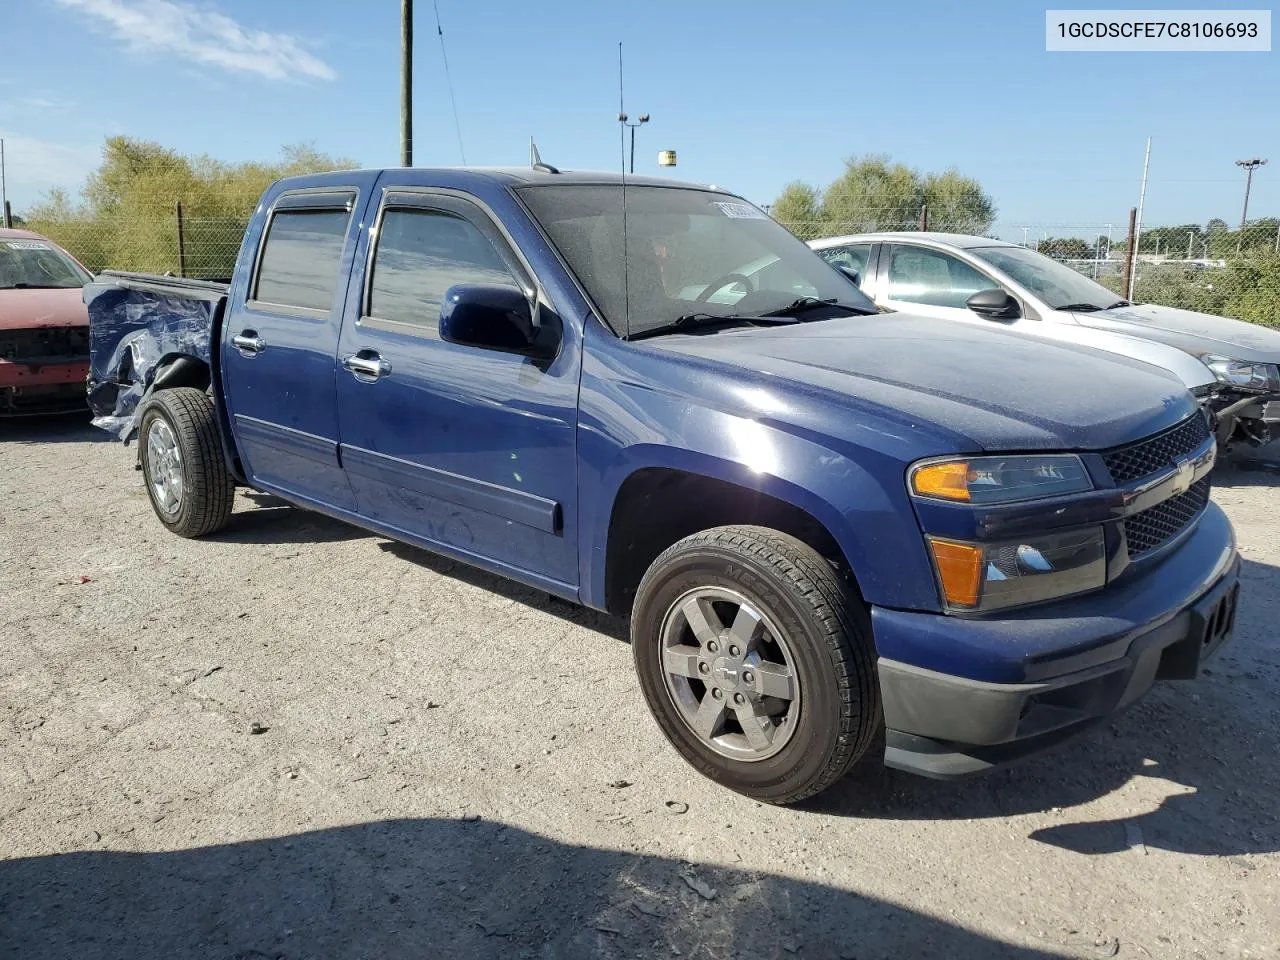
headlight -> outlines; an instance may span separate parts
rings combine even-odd
[[[1280,389],[1280,369],[1274,364],[1246,362],[1213,355],[1203,356],[1203,361],[1214,374],[1219,382],[1246,389],[1260,391]]]
[[[1019,540],[990,544],[973,544],[932,537],[927,538],[947,609],[953,611],[985,611],[1025,605],[1069,596],[1102,587],[1106,582],[1105,540],[1102,528],[1098,526],[1082,530],[1023,538]]]
[[[921,463],[911,467],[908,483],[914,496],[964,503],[981,504],[1010,503],[1088,491],[1093,485],[1079,457],[1074,455],[1024,456],[960,458]]]

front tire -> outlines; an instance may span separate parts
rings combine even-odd
[[[821,555],[794,537],[763,527],[731,526],[702,531],[676,543],[655,560],[638,587],[632,618],[633,653],[643,693],[663,733],[687,761],[706,776],[754,799],[776,804],[793,803],[825,790],[865,754],[882,722],[869,620],[864,604]]]
[[[149,499],[158,518],[173,533],[190,538],[205,536],[226,527],[231,514],[234,500],[234,482],[225,465],[213,403],[204,392],[187,386],[161,390],[152,396],[143,409],[139,427],[140,459]]]

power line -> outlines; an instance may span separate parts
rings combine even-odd
[[[465,153],[457,105],[448,62],[443,31],[440,19],[438,0],[433,0],[434,7],[445,75],[453,112],[455,127],[462,164],[466,166]]]

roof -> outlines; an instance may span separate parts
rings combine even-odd
[[[593,184],[621,184],[625,181],[628,186],[655,186],[730,192],[716,186],[682,181],[668,178],[628,174],[624,175],[617,171],[581,171],[561,170],[554,173],[527,167],[456,167],[422,168],[407,168],[427,176],[438,175],[472,178],[476,180],[507,185],[542,184],[572,185]],[[360,171],[338,171],[317,175],[304,175],[307,180],[314,183],[322,183],[330,180],[337,182],[355,172],[378,173],[394,170],[399,171],[406,168],[370,168]]]
[[[8,229],[0,228],[0,240],[47,240],[47,238],[31,231],[20,229]]]
[[[923,242],[933,245],[947,246],[964,249],[969,248],[1004,246],[1018,246],[1009,242],[991,238],[951,233],[921,231],[895,231],[858,234],[812,240],[810,244],[815,250],[852,242],[896,240]]]

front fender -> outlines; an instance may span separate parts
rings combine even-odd
[[[614,506],[624,482],[637,471],[655,467],[683,471],[756,490],[804,510],[822,524],[840,546],[864,596],[870,603],[913,609],[939,609],[931,566],[906,493],[903,462],[872,449],[844,453],[825,445],[819,437],[804,436],[778,424],[704,406],[692,406],[688,397],[663,393],[638,385],[596,378],[584,371],[579,427],[582,601],[602,609],[606,600],[607,540]]]

